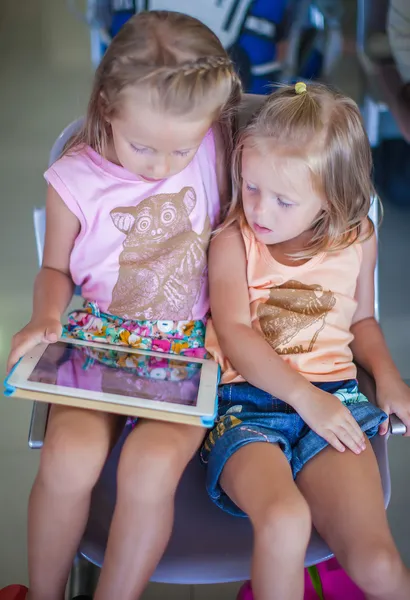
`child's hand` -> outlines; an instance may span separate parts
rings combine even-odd
[[[380,409],[384,411],[388,415],[394,414],[398,416],[405,425],[407,429],[406,436],[410,438],[410,389],[402,379],[398,377],[394,377],[382,385],[376,385],[377,389],[377,403]],[[379,431],[380,435],[385,435],[389,429],[389,420],[387,420],[380,425]]]
[[[55,319],[42,319],[44,320],[31,321],[21,330],[13,336],[11,347],[11,351],[8,358],[7,365],[7,371],[8,373],[21,357],[41,342],[55,343],[62,334],[62,326],[60,321]]]
[[[358,424],[346,406],[338,399],[333,395],[316,388],[313,391],[306,399],[300,409],[299,405],[296,410],[309,427],[324,439],[339,452],[344,452],[347,447],[354,453],[359,454],[366,449],[365,437]]]

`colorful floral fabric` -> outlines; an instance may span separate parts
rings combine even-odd
[[[70,312],[68,324],[64,328],[64,337],[131,347],[138,349],[182,355],[189,357],[203,358],[208,356],[204,347],[206,322],[202,320],[192,321],[175,321],[163,320],[159,321],[137,320],[127,320],[100,311],[96,303],[87,302],[83,309]]]

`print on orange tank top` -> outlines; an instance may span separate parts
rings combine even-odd
[[[257,313],[261,329],[267,341],[277,353],[282,355],[291,354],[299,354],[312,352],[318,336],[325,326],[327,314],[335,306],[336,300],[334,294],[330,291],[324,291],[321,285],[307,285],[295,280],[290,280],[279,286],[273,287],[270,291],[269,298],[258,306]],[[317,323],[317,328],[312,337],[308,346],[304,347],[300,344],[288,346],[297,333]]]

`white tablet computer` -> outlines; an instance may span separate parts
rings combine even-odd
[[[27,399],[100,410],[131,416],[157,419],[212,427],[216,416],[219,367],[213,360],[193,358],[147,351],[125,347],[63,338],[55,344],[40,344],[23,357],[6,379],[6,394]]]

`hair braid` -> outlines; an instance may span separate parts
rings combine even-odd
[[[195,114],[202,118],[208,118],[212,123],[219,121],[226,134],[229,149],[232,143],[232,114],[240,100],[241,84],[232,62],[215,34],[199,20],[180,13],[168,11],[151,11],[138,13],[123,26],[108,48],[96,72],[86,120],[82,131],[69,142],[65,152],[86,143],[102,155],[110,137],[109,121],[121,111],[127,90],[136,90],[153,108],[178,117]]]

